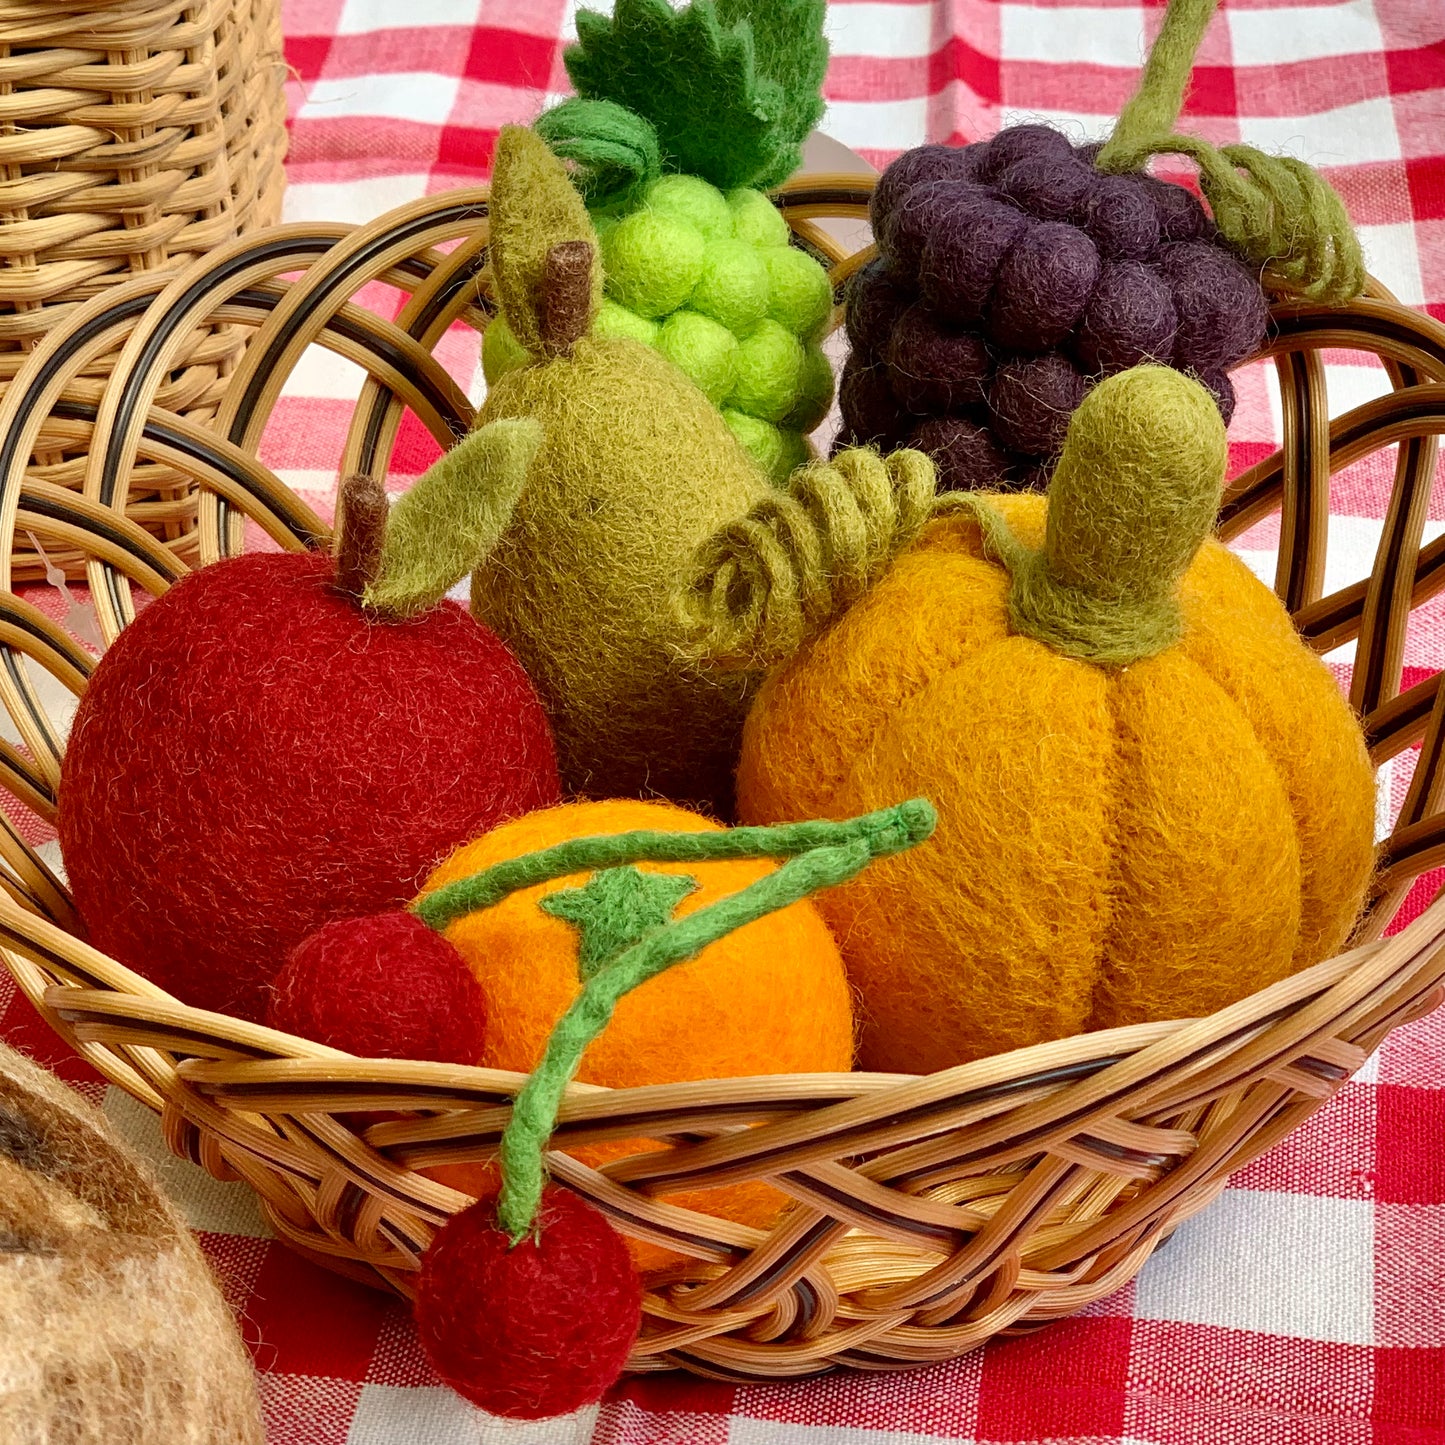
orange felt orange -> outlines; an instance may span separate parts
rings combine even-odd
[[[853,1023],[850,993],[838,950],[817,909],[807,900],[749,924],[623,997],[610,1024],[586,1051],[577,1077],[584,1082],[616,1087],[774,1073],[847,1071],[853,1063]],[[579,886],[586,878],[574,875],[517,892],[490,908],[465,916],[445,929],[483,988],[490,1023],[481,1065],[527,1073],[536,1066],[557,1021],[579,991],[577,930],[538,906],[545,894]],[[637,830],[718,831],[719,824],[675,805],[655,801],[611,800],[571,803],[526,815],[457,850],[426,882],[425,893],[499,863],[574,838]],[[691,864],[641,863],[642,871],[691,875],[700,886],[677,907],[678,917],[739,891],[776,868],[769,860],[734,860]],[[763,1228],[786,1206],[785,1196],[766,1186],[749,1184],[667,1196],[668,1202]],[[480,1195],[496,1183],[492,1166],[447,1166],[430,1172],[455,1187]],[[577,1157],[594,1164],[648,1148],[643,1140],[576,1150]],[[639,1269],[655,1269],[677,1258],[661,1248],[634,1246]]]

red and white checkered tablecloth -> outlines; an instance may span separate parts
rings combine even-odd
[[[1445,1445],[1445,1011],[1398,1033],[1314,1121],[1238,1177],[1218,1202],[1180,1230],[1131,1287],[1079,1318],[923,1372],[737,1388],[670,1376],[624,1383],[600,1409],[530,1427],[489,1421],[437,1384],[400,1305],[303,1262],[270,1239],[245,1188],[221,1185],[167,1155],[152,1116],[70,1056],[10,987],[0,981],[0,1032],[72,1079],[158,1167],[199,1232],[256,1360],[273,1445],[905,1445],[1117,1442],[1126,1445]],[[1185,121],[1214,142],[1240,139],[1320,165],[1348,200],[1373,270],[1400,298],[1445,320],[1445,0],[1226,0],[1204,45]],[[567,86],[560,53],[573,28],[573,0],[285,0],[286,57],[294,69],[288,218],[363,221],[400,202],[484,177],[499,125],[530,120]],[[974,139],[1025,115],[1057,121],[1078,136],[1101,134],[1135,82],[1144,36],[1157,29],[1163,0],[834,0],[825,131],[879,163],[924,139]],[[357,371],[320,356],[300,366],[265,438],[264,458],[294,487],[327,509]],[[1393,469],[1386,455],[1335,478],[1328,588],[1368,573]],[[1281,421],[1270,373],[1259,367],[1243,377],[1231,438],[1236,467],[1276,447]],[[1406,685],[1445,664],[1445,601],[1418,614],[1407,645]],[[1362,356],[1327,356],[1336,412],[1384,389],[1383,373]],[[396,461],[400,486],[435,454],[419,427],[405,427]],[[1276,530],[1263,524],[1241,542],[1245,555],[1269,577]],[[478,392],[475,347],[446,342],[443,357]],[[1383,781],[1382,822],[1404,794],[1409,756]],[[1440,489],[1426,540],[1445,530],[1445,489]],[[1417,886],[1416,907],[1439,882]],[[1349,652],[1330,659],[1346,675]]]

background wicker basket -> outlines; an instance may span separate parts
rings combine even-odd
[[[1438,433],[1445,431],[1445,329],[1378,292],[1344,309],[1279,304],[1272,346],[1284,400],[1286,446],[1231,487],[1221,525],[1230,536],[1275,509],[1283,514],[1278,580],[1308,637],[1321,650],[1357,638],[1354,692],[1377,761],[1424,741],[1409,798],[1384,850],[1379,892],[1357,948],[1204,1020],[1166,1022],[1071,1038],[921,1078],[861,1073],[715,1081],[617,1091],[574,1085],[562,1112],[560,1144],[647,1136],[665,1147],[593,1170],[554,1153],[553,1172],[599,1204],[627,1234],[670,1246],[687,1260],[650,1283],[634,1369],[679,1368],[728,1379],[807,1375],[837,1364],[884,1370],[953,1357],[996,1335],[1071,1313],[1122,1286],[1177,1224],[1213,1200],[1234,1172],[1308,1118],[1394,1027],[1435,1007],[1445,991],[1445,901],[1389,940],[1380,936],[1408,882],[1445,859],[1445,701],[1437,675],[1400,694],[1401,648],[1411,609],[1445,585],[1445,539],[1420,549]],[[122,511],[131,467],[159,463],[186,472],[201,490],[199,547],[203,560],[240,549],[247,518],[286,548],[323,544],[327,527],[255,459],[256,442],[285,377],[311,342],[337,350],[368,371],[338,470],[383,474],[406,406],[445,444],[468,427],[473,408],[431,352],[451,323],[486,325],[484,190],[419,201],[357,231],[294,225],[222,249],[141,310],[150,282],[133,281],[80,307],[38,347],[0,405],[0,553],[17,527],[83,552],[104,633],[112,638],[133,614],[133,587],[159,593],[183,565]],[[422,1063],[357,1060],[255,1026],[188,1008],[78,941],[62,885],[10,827],[0,830],[0,953],[38,1008],[104,1075],[161,1113],[169,1145],[221,1178],[248,1180],[279,1235],[335,1270],[405,1292],[433,1230],[467,1199],[416,1170],[490,1156],[521,1076]],[[68,698],[82,688],[93,659],[18,595],[0,590],[0,689],[19,741],[0,747],[0,781],[40,819],[53,815]],[[1324,597],[1330,471],[1398,441],[1394,495],[1373,575]],[[164,406],[161,388],[195,327],[220,321],[257,328],[210,429]],[[765,1176],[797,1202],[770,1234],[668,1205],[662,1192]],[[840,256],[815,218],[864,215],[868,188],[841,175],[794,182],[781,198],[800,242],[824,251],[838,280],[863,259]],[[1320,347],[1366,348],[1382,357],[1395,390],[1330,422]],[[59,414],[95,431],[82,495],[25,473],[34,437]],[[121,349],[113,382],[99,405],[64,399],[94,356]],[[394,322],[359,309],[349,298],[378,278],[410,295]]]
[[[284,180],[285,102],[280,0],[14,0],[0,8],[0,388],[9,382],[42,338],[90,297],[141,274],[152,277],[157,292],[176,270],[243,234],[278,221]],[[168,409],[202,421],[213,416],[247,333],[231,325],[196,328],[177,353],[158,399]],[[195,486],[184,470],[149,461],[138,468],[129,489],[132,516],[188,557],[196,556]],[[33,475],[58,485],[78,488],[84,476],[89,429],[57,409],[34,440]],[[68,400],[95,403],[115,355],[97,354],[67,381]],[[14,538],[20,575],[42,575],[23,533]],[[65,548],[57,560],[74,574],[84,567],[80,551]]]

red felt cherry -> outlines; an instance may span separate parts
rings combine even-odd
[[[326,922],[402,905],[448,852],[503,820],[558,801],[559,783],[549,725],[526,673],[498,637],[450,601],[408,622],[379,622],[337,589],[333,560],[321,554],[250,554],[203,567],[146,607],[103,657],[77,711],[61,773],[58,830],[71,889],[93,944],[194,1006],[261,1019],[272,980],[293,947]]]
[[[479,1061],[485,1040],[486,1008],[483,992],[455,946],[408,911],[396,910],[328,923],[297,946],[274,981],[266,1020],[272,1027],[361,1056],[428,1060],[471,1065]]]
[[[457,1392],[490,1414],[532,1420],[566,1414],[597,1400],[621,1374],[641,1322],[641,1289],[624,1241],[599,1211],[571,1191],[551,1184],[544,1190],[534,1232],[515,1246],[497,1222],[495,1198],[481,1200],[450,1219],[437,1234],[423,1258],[414,1310],[422,1344],[441,1378]]]

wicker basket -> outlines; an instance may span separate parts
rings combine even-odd
[[[245,233],[279,220],[285,144],[285,77],[279,0],[13,0],[0,8],[0,389],[10,382],[42,339],[88,298],[143,274],[158,293],[175,271]],[[195,328],[178,351],[158,399],[166,408],[200,421],[213,417],[246,335],[233,325]],[[146,461],[130,481],[130,514],[189,559],[197,555],[196,489],[186,469]],[[34,439],[32,475],[56,485],[78,489],[85,475],[88,429],[57,409]],[[96,353],[67,379],[67,401],[95,403],[115,363],[114,354]],[[15,538],[17,567],[24,577],[43,574],[22,532]],[[66,547],[56,559],[74,574],[83,569],[84,552]]]
[[[1212,1016],[1078,1036],[924,1077],[851,1074],[734,1079],[617,1091],[574,1085],[562,1110],[561,1144],[648,1137],[667,1147],[592,1170],[557,1152],[551,1168],[633,1236],[672,1247],[688,1261],[650,1281],[634,1369],[682,1368],[725,1379],[803,1376],[837,1365],[887,1370],[954,1357],[991,1337],[1067,1315],[1121,1287],[1176,1225],[1215,1199],[1231,1174],[1298,1126],[1340,1087],[1390,1029],[1436,1006],[1445,980],[1445,900],[1390,940],[1380,936],[1404,887],[1445,858],[1445,700],[1438,675],[1400,694],[1401,646],[1411,608],[1445,585],[1445,539],[1420,549],[1438,433],[1445,429],[1445,328],[1378,293],[1339,311],[1281,303],[1275,312],[1287,445],[1231,488],[1222,522],[1227,535],[1281,509],[1280,588],[1319,649],[1358,639],[1354,694],[1381,762],[1423,739],[1423,759],[1383,860],[1379,895],[1357,948]],[[404,406],[444,444],[467,427],[473,410],[431,351],[453,320],[484,326],[485,191],[431,197],[353,232],[293,225],[220,250],[141,313],[142,279],[84,305],[44,340],[0,404],[0,544],[26,526],[85,554],[104,631],[112,637],[132,614],[132,586],[158,593],[183,569],[174,554],[119,512],[134,463],[173,465],[201,487],[201,557],[238,550],[247,517],[288,548],[322,544],[326,528],[255,459],[255,444],[283,379],[310,342],[333,348],[368,370],[339,469],[384,473]],[[416,1170],[491,1156],[521,1076],[426,1063],[361,1060],[181,1004],[77,940],[63,887],[13,830],[1,834],[0,953],[44,1016],[108,1078],[161,1113],[169,1145],[223,1179],[246,1179],[280,1237],[340,1272],[405,1293],[432,1231],[467,1199]],[[0,748],[0,779],[37,815],[52,815],[63,732],[41,694],[81,690],[92,659],[19,597],[0,591],[0,690],[26,748]],[[1322,596],[1330,471],[1391,442],[1401,442],[1394,494],[1374,575],[1332,596]],[[195,327],[220,320],[259,328],[221,401],[217,433],[161,405],[161,387]],[[797,1202],[770,1233],[682,1210],[660,1192],[765,1177]],[[1330,423],[1319,347],[1360,347],[1384,357],[1395,391]],[[39,432],[57,418],[95,429],[94,450],[83,496],[26,474],[23,461]],[[782,198],[800,240],[826,251],[831,243],[808,217],[864,214],[867,188],[842,176],[795,182]],[[71,381],[98,354],[124,350],[100,408],[64,400]],[[378,277],[411,293],[394,322],[363,312],[348,299]],[[839,277],[860,261],[830,254]]]

